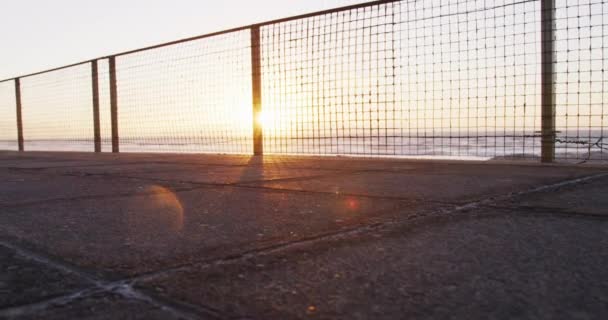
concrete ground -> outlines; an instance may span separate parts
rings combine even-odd
[[[10,319],[453,319],[607,319],[608,307],[608,167],[541,165],[529,163],[476,163],[374,159],[141,154],[33,153],[0,152],[0,319]]]

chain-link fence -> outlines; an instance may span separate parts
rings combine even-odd
[[[462,159],[536,159],[574,161],[607,161],[608,140],[604,140],[604,128],[608,128],[604,100],[608,87],[605,71],[608,48],[608,1],[592,0],[414,0],[373,2],[268,22],[135,50],[0,82],[0,149],[18,149],[19,132],[16,112],[21,109],[24,150],[47,150],[288,154],[442,157]]]

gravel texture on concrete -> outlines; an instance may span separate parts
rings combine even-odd
[[[409,319],[605,319],[608,314],[608,237],[608,169],[603,167],[491,162],[420,161],[387,159],[270,156],[119,154],[28,152],[0,152],[0,319]]]
[[[457,319],[549,319],[602,318],[608,311],[608,235],[608,221],[558,217],[529,215],[480,210],[477,214],[454,217],[432,218],[385,233],[380,232],[349,240],[318,244],[269,256],[262,256],[242,261],[182,271],[140,283],[141,287],[162,292],[166,296],[194,303],[202,301],[221,310],[221,314],[260,319]]]

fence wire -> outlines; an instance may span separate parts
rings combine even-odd
[[[539,139],[531,138],[540,126],[540,14],[538,1],[432,1],[403,2],[399,14],[400,64],[398,85],[400,89],[398,114],[402,122],[401,140],[408,153],[419,154],[511,158],[529,158],[538,155],[540,151]]]
[[[540,105],[539,96],[539,2],[439,1],[428,0],[390,3],[267,26],[263,30],[263,50],[265,150],[277,153],[392,155],[469,156],[495,157],[500,156],[532,157],[540,152],[539,140],[533,136],[539,128]]]
[[[18,139],[16,116],[16,110],[15,89],[13,80],[0,83],[0,150],[18,150]]]
[[[21,93],[25,150],[64,151],[93,151],[93,116],[92,101],[91,68],[88,63],[72,67],[21,79]]]
[[[116,61],[118,82],[119,132],[121,143],[121,150],[129,151],[252,153],[252,102],[251,76],[250,37],[248,30],[193,41],[119,57]]]
[[[608,160],[608,137],[604,138],[608,124],[608,110],[604,106],[607,97],[608,87],[608,76],[605,72],[607,66],[606,61],[608,54],[608,1],[590,0],[579,0],[575,1],[556,1],[556,45],[556,116],[557,134],[556,157],[563,160],[580,160],[585,161]]]
[[[174,152],[253,153],[253,103],[255,74],[252,51],[260,51],[261,113],[255,122],[262,126],[264,154],[291,154],[439,157],[497,159],[539,159],[541,151],[541,55],[541,0],[405,0],[370,4],[258,25],[259,41],[252,42],[252,29],[248,27],[116,56],[118,127],[121,151],[140,152]],[[565,162],[606,161],[608,141],[603,132],[608,125],[604,103],[608,89],[606,74],[608,0],[556,0],[554,25],[556,158]],[[93,136],[90,64],[85,64],[21,79],[26,150],[93,150]],[[110,70],[107,57],[98,60],[100,119],[102,151],[111,151]],[[8,114],[0,122],[2,149],[15,148],[14,109],[14,88],[11,81],[0,84],[0,115]]]
[[[396,104],[396,71],[397,41],[395,37],[396,5],[390,4],[335,13],[262,27],[262,60],[263,102],[264,150],[271,153],[318,154],[397,154],[394,139],[397,127],[394,111]]]

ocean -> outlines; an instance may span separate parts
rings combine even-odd
[[[539,159],[541,151],[541,137],[535,136],[423,136],[394,137],[381,136],[363,137],[310,137],[304,138],[266,137],[264,143],[264,154],[348,156],[391,157],[429,159],[478,160],[507,159]],[[252,139],[248,137],[228,137],[224,136],[208,137],[174,137],[120,138],[120,152],[127,152],[229,154],[252,154]],[[570,135],[558,137],[556,145],[556,158],[566,161],[586,160],[593,161],[608,161],[608,153],[605,148],[608,144],[608,139],[605,144],[598,133],[584,137]],[[93,139],[51,139],[29,140],[25,139],[25,151],[69,151],[92,152],[94,148]],[[0,150],[16,150],[18,145],[15,141],[0,140]],[[111,152],[111,140],[106,138],[102,140],[102,152]]]

